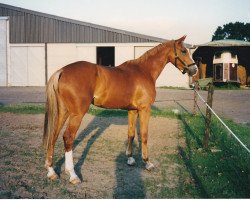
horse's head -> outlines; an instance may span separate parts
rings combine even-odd
[[[172,64],[180,70],[183,74],[188,73],[189,76],[192,76],[196,74],[198,70],[198,69],[187,48],[184,47],[184,41],[186,37],[187,36],[184,36],[179,39],[174,41],[173,46],[173,50],[171,53],[170,60]]]

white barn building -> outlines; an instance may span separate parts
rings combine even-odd
[[[0,4],[0,86],[44,86],[54,71],[70,63],[83,60],[104,65],[116,66],[128,60],[137,58],[151,48],[166,40],[149,36],[126,31],[74,20],[24,9],[4,4]],[[171,64],[167,65],[158,79],[156,85],[157,87],[162,86],[189,87],[189,80],[188,76],[181,73]]]

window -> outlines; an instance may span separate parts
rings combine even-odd
[[[214,67],[214,80],[217,81],[223,81],[223,65],[221,64],[215,64]]]
[[[112,68],[115,64],[115,47],[97,47],[97,59],[96,63],[100,65],[108,66],[112,66]]]

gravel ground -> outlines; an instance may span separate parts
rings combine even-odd
[[[213,107],[215,111],[220,116],[228,118],[233,120],[238,123],[250,124],[250,90],[216,90],[214,96]],[[30,103],[45,103],[45,87],[0,87],[0,104]],[[161,108],[165,107],[170,108],[183,109],[191,113],[193,109],[193,91],[189,90],[159,89],[158,87],[156,101],[154,106]],[[199,100],[199,105],[202,111],[205,112],[205,107],[203,103]],[[200,91],[200,94],[204,97],[205,101],[207,97],[207,91]]]
[[[10,198],[19,199],[39,199],[43,198],[56,199],[79,199],[77,198],[98,199],[106,198],[131,199],[157,198],[162,190],[179,191],[174,195],[181,195],[182,198],[197,198],[196,194],[191,194],[181,188],[195,188],[195,182],[189,174],[186,166],[170,159],[176,157],[179,149],[185,146],[185,142],[184,138],[181,134],[178,120],[160,117],[150,119],[149,128],[149,148],[150,160],[154,163],[156,167],[153,171],[149,172],[145,169],[145,165],[141,159],[140,142],[137,133],[133,145],[134,153],[133,155],[136,160],[135,166],[131,167],[127,166],[127,158],[125,154],[127,142],[127,117],[99,117],[86,114],[83,119],[74,143],[74,162],[76,172],[83,182],[75,186],[69,183],[69,177],[64,172],[64,149],[63,145],[62,134],[59,137],[55,149],[55,169],[60,177],[53,182],[49,181],[46,176],[46,171],[44,167],[44,152],[41,145],[43,128],[44,114],[33,115],[25,114],[0,113],[0,169],[0,199]],[[171,198],[171,192],[165,192],[163,198]]]

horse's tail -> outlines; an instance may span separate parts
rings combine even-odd
[[[47,96],[45,115],[44,125],[43,144],[45,149],[47,150],[50,145],[52,145],[52,143],[55,138],[54,138],[56,127],[57,122],[58,118],[58,101],[57,97],[58,91],[58,83],[62,70],[59,70],[53,74],[49,80],[46,90]]]

